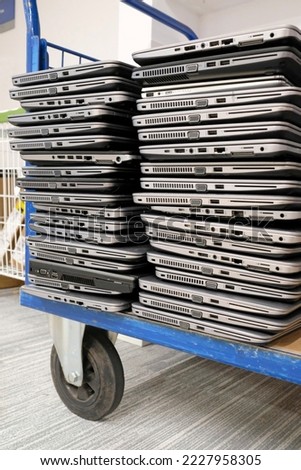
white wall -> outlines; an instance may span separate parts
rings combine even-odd
[[[264,25],[279,24],[292,24],[301,28],[301,0],[251,0],[247,3],[235,6],[236,7],[225,8],[201,16],[199,24],[199,37],[204,37],[214,35],[221,35],[225,33],[232,33],[242,31],[248,29],[255,29]],[[226,5],[225,0],[221,0],[221,5]]]
[[[92,56],[101,59],[116,59],[118,55],[119,13],[120,0],[76,0],[37,0],[40,15],[41,35],[49,41]],[[0,34],[0,110],[18,108],[18,102],[10,100],[8,91],[11,86],[11,75],[25,72],[26,66],[26,40],[25,23],[22,0],[16,0],[16,20],[14,29]],[[51,63],[55,66],[60,66],[59,62]],[[60,58],[56,55],[55,60]]]
[[[178,3],[174,0],[153,0],[153,6],[188,26],[197,34],[200,26],[201,19],[199,15],[188,9],[183,5]],[[184,35],[154,20],[152,28],[152,47],[188,40]]]
[[[26,68],[25,57],[25,26],[22,2],[18,0],[16,2],[15,21],[15,28],[6,32],[0,33],[0,111],[19,107],[18,106],[18,102],[10,100],[8,90],[12,88],[11,75],[24,72]]]

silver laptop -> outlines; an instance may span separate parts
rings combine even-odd
[[[210,216],[217,218],[248,218],[257,221],[273,222],[274,221],[284,221],[301,220],[301,211],[299,210],[290,211],[270,210],[260,209],[255,207],[251,209],[242,209],[237,210],[229,208],[207,208],[172,206],[151,206],[152,210],[172,215],[180,215],[204,218]]]
[[[151,239],[150,242],[151,246],[156,250],[160,250],[166,253],[175,253],[186,258],[190,258],[215,262],[233,266],[238,266],[251,271],[256,271],[264,273],[281,274],[287,275],[296,274],[300,274],[301,270],[301,256],[291,259],[272,259],[249,255],[236,253],[220,250],[213,250],[209,248],[202,248],[191,245],[186,245],[179,243]],[[155,252],[154,259],[156,259],[159,253]],[[152,256],[153,252],[151,251],[148,256]]]
[[[22,174],[27,177],[48,177],[52,178],[77,177],[100,177],[108,175],[121,176],[126,177],[131,177],[137,174],[136,169],[131,167],[110,166],[105,165],[103,166],[93,166],[56,166],[46,167],[28,166],[22,167]]]
[[[116,272],[122,272],[126,273],[141,270],[146,270],[147,266],[148,266],[146,262],[122,263],[118,260],[112,260],[96,259],[87,257],[71,255],[62,254],[30,248],[29,251],[30,255],[35,258],[41,260],[51,261],[59,263],[66,264],[69,266],[79,266],[98,270],[102,270]]]
[[[156,276],[164,281],[177,282],[182,284],[186,284],[191,286],[204,288],[222,292],[230,292],[235,295],[237,294],[246,295],[286,302],[287,301],[296,302],[301,300],[301,289],[290,290],[289,286],[287,290],[279,289],[267,286],[258,285],[254,285],[254,279],[249,282],[240,282],[234,278],[233,280],[225,279],[198,274],[197,274],[176,269],[171,269],[163,267],[157,267],[155,271]],[[258,277],[258,283],[260,283],[260,277]]]
[[[233,162],[217,160],[209,162],[147,162],[143,161],[140,165],[142,175],[161,176],[171,176],[178,175],[182,176],[201,177],[209,176],[210,177],[229,176],[238,177],[261,176],[278,176],[301,177],[301,163],[283,159],[279,161],[273,159],[256,161],[252,160],[241,160]]]
[[[134,127],[143,128],[158,126],[175,126],[184,125],[182,126],[201,124],[219,123],[223,122],[228,123],[255,121],[284,121],[299,126],[301,119],[301,109],[297,106],[290,104],[269,103],[269,104],[257,104],[212,108],[209,110],[185,110],[173,112],[165,112],[135,115],[132,119]]]
[[[285,75],[291,82],[297,86],[301,85],[300,72],[301,64],[300,55],[300,51],[291,47],[281,46],[276,48],[262,49],[258,51],[251,50],[218,55],[201,58],[189,59],[133,69],[132,78],[143,85],[163,84],[167,81],[180,83],[185,82],[203,80],[218,79],[221,75],[225,78],[236,78],[250,76],[257,76],[266,74]]]
[[[94,230],[87,230],[80,228],[76,228],[56,227],[33,222],[35,223],[29,223],[29,229],[42,236],[64,239],[65,243],[69,243],[69,240],[78,241],[82,241],[86,243],[110,245],[130,243],[142,243],[146,241],[145,233],[136,231],[134,233],[127,231],[124,233],[115,233],[113,232],[107,233]]]
[[[109,92],[90,93],[71,95],[62,95],[58,98],[49,97],[21,100],[20,103],[21,107],[27,111],[51,110],[52,109],[63,107],[69,107],[98,104],[111,105],[117,108],[136,109],[136,100],[141,96],[137,93],[133,93],[126,91],[111,91]],[[55,114],[61,114],[61,110],[57,109],[56,110]]]
[[[21,87],[10,90],[9,93],[11,99],[24,100],[27,98],[31,99],[41,97],[52,97],[56,96],[80,93],[86,93],[114,91],[120,90],[124,91],[128,91],[136,93],[140,93],[140,87],[136,83],[129,79],[116,76],[105,76],[101,77],[63,81],[57,82],[52,84],[48,83],[41,85]]]
[[[133,202],[132,195],[108,194],[94,193],[63,193],[31,191],[20,191],[20,200],[28,202],[58,204],[70,204],[89,206],[89,205],[99,207],[108,207]]]
[[[293,180],[278,180],[264,179],[260,180],[248,179],[235,179],[225,178],[221,179],[197,178],[183,178],[179,176],[177,177],[157,177],[153,176],[140,178],[140,182],[141,188],[150,191],[193,192],[202,193],[206,192],[219,193],[234,193],[238,192],[247,193],[261,193],[268,192],[269,194],[273,193],[292,194],[301,194],[301,186],[299,181]]]
[[[138,224],[140,220],[140,216],[139,215],[128,220],[126,219],[103,219],[91,216],[89,213],[88,216],[64,215],[60,214],[32,213],[30,217],[31,222],[46,225],[50,225],[54,227],[64,227],[72,229],[84,229],[102,232],[122,232],[126,230],[138,229]],[[142,222],[140,222],[140,228],[144,227],[143,226]]]
[[[67,149],[74,149],[79,153],[79,149],[88,149],[92,148],[105,149],[122,149],[122,150],[136,147],[136,139],[111,135],[106,136],[98,135],[74,135],[76,136],[50,138],[22,139],[10,141],[10,146],[11,150],[21,151],[26,150],[43,151]],[[44,156],[40,154],[38,159],[42,160]]]
[[[119,109],[114,108],[110,106],[104,106],[95,104],[91,105],[65,108],[60,106],[60,109],[26,113],[18,115],[13,115],[8,117],[8,121],[15,126],[31,126],[35,125],[60,123],[92,121],[126,122],[131,118],[132,113]]]
[[[263,47],[272,47],[283,44],[293,46],[301,50],[301,32],[296,26],[288,25],[282,25],[246,32],[240,32],[227,35],[222,35],[171,44],[138,51],[132,54],[133,59],[140,65],[155,63],[163,63],[168,61],[188,58],[193,57],[201,57],[212,54],[251,48],[260,50]]]
[[[41,204],[37,203],[33,203],[33,207],[40,213],[47,213],[48,215],[75,216],[82,217],[94,217],[108,219],[114,219],[129,220],[133,219],[139,215],[143,209],[141,206],[131,206],[107,207],[96,207],[69,205]]]
[[[227,79],[181,83],[166,84],[159,86],[154,85],[149,87],[143,87],[141,90],[141,98],[145,99],[163,97],[170,97],[176,95],[189,95],[194,94],[227,91],[233,91],[233,93],[238,90],[249,90],[254,88],[257,92],[258,87],[267,89],[273,87],[292,87],[291,82],[283,75],[261,75],[263,76],[234,78]]]
[[[221,277],[226,284],[228,280],[238,282],[252,284],[254,294],[260,285],[269,286],[280,289],[291,289],[300,286],[301,278],[300,272],[292,274],[289,276],[263,271],[263,272],[245,269],[241,264],[236,267],[230,264],[225,264],[223,260],[221,263],[204,260],[197,260],[182,256],[173,255],[159,251],[151,250],[147,253],[147,260],[156,266],[162,267],[173,270],[174,281],[178,275],[178,282],[184,282],[193,285],[198,285],[204,287],[208,286],[199,276],[204,275],[214,290],[215,286],[215,279]],[[212,283],[210,280],[213,275]]]
[[[64,241],[63,239],[47,237],[35,236],[30,235],[26,238],[26,242],[30,249],[35,250],[52,252],[78,256],[92,257],[94,259],[115,260],[132,263],[135,262],[139,263],[145,261],[147,252],[150,245],[144,244],[117,246],[112,247],[110,246],[96,246],[84,242]]]
[[[16,127],[8,130],[8,136],[11,138],[26,138],[39,137],[43,138],[59,136],[57,138],[63,137],[67,135],[70,136],[83,136],[91,134],[94,135],[106,135],[131,136],[133,132],[132,127],[116,124],[112,125],[112,123],[84,122],[74,123],[66,124],[30,126]]]
[[[121,189],[127,191],[131,183],[134,187],[135,179],[102,178],[94,178],[90,177],[84,178],[71,177],[59,178],[52,178],[34,177],[30,178],[26,177],[17,179],[17,186],[23,189],[51,190],[68,191],[84,191],[103,192],[115,192]]]
[[[260,160],[266,158],[276,158],[292,156],[300,161],[301,149],[301,145],[295,142],[279,138],[267,139],[265,137],[259,140],[249,140],[249,139],[234,141],[190,143],[163,144],[163,142],[159,145],[144,145],[139,148],[142,157],[151,161],[182,161],[186,159],[191,161],[197,159],[198,161],[209,160],[214,161],[221,158],[242,159],[256,159]]]
[[[130,77],[133,69],[132,65],[120,61],[112,60],[107,60],[103,61],[96,61],[83,64],[77,64],[56,68],[47,69],[45,70],[19,74],[12,77],[12,82],[14,86],[28,86],[32,84],[43,83],[50,83],[62,80],[82,79],[88,77],[98,77],[109,74],[126,76]]]
[[[270,121],[268,122],[263,122],[259,124],[255,123],[220,124],[201,126],[166,127],[154,128],[138,129],[138,138],[140,142],[193,142],[205,140],[229,140],[236,137],[240,139],[249,137],[254,138],[269,138],[273,137],[290,140],[301,143],[301,135],[300,128],[291,124],[286,123],[279,121]]]
[[[291,326],[284,329],[276,333],[259,331],[254,329],[245,328],[207,320],[190,319],[182,315],[171,312],[164,311],[148,307],[142,304],[136,302],[132,304],[132,314],[138,317],[163,324],[167,324],[173,327],[178,327],[184,331],[190,330],[194,332],[201,333],[207,335],[234,341],[259,344],[266,344],[299,327],[299,323],[295,323]]]
[[[296,196],[276,195],[262,195],[258,194],[250,196],[246,194],[219,194],[213,193],[200,195],[196,193],[176,193],[143,192],[139,193],[133,193],[133,199],[135,203],[140,204],[153,206],[162,205],[176,206],[193,207],[212,207],[210,208],[228,207],[241,209],[242,208],[258,208],[275,209],[288,208],[289,210],[300,209],[301,203],[301,198]]]
[[[289,245],[291,246],[282,245],[255,243],[237,240],[233,240],[226,238],[215,236],[212,234],[208,235],[204,234],[200,235],[186,233],[169,229],[167,230],[151,226],[146,226],[145,229],[146,235],[151,238],[153,244],[158,241],[180,243],[183,249],[185,244],[188,245],[185,255],[199,258],[204,248],[210,248],[214,250],[218,250],[233,251],[235,253],[252,255],[264,257],[280,258],[285,258],[300,255],[300,245]]]
[[[265,298],[258,298],[245,295],[231,294],[216,291],[209,289],[205,289],[198,287],[190,287],[179,283],[163,281],[154,276],[148,276],[139,278],[139,287],[143,290],[157,294],[175,297],[180,300],[190,300],[195,303],[214,306],[241,312],[245,312],[256,315],[271,316],[285,316],[298,310],[301,306],[301,302],[288,303],[290,302],[270,301]]]
[[[61,151],[54,152],[44,151],[41,153],[40,151],[36,152],[26,151],[20,152],[20,156],[24,161],[41,166],[68,165],[92,165],[90,164],[99,165],[136,165],[141,160],[141,156],[127,151],[85,151],[79,151],[75,150],[70,152],[66,151],[60,152]],[[106,144],[110,145],[109,140]]]
[[[223,222],[217,222],[210,220],[201,221],[188,218],[184,218],[146,213],[142,213],[141,216],[142,221],[149,225],[165,229],[178,230],[188,234],[211,234],[217,236],[235,239],[242,239],[245,241],[253,241],[257,243],[272,243],[290,245],[301,245],[301,230],[298,230],[298,227],[289,229],[271,227],[267,224],[260,226],[256,226],[249,220]]]
[[[211,114],[211,109],[219,107],[221,110],[228,106],[239,105],[252,105],[263,103],[269,104],[271,103],[289,103],[300,107],[301,99],[300,88],[288,86],[281,87],[257,88],[247,89],[243,90],[239,89],[235,89],[231,91],[213,88],[207,91],[204,87],[199,86],[195,87],[192,93],[181,94],[182,92],[190,90],[190,88],[179,90],[179,94],[173,93],[167,93],[159,97],[150,97],[137,100],[137,110],[144,113],[153,113],[184,110],[199,110],[205,108],[211,108],[208,110]]]
[[[110,298],[110,296],[105,296],[89,294],[89,295],[76,292],[61,291],[61,290],[29,285],[21,286],[21,290],[25,293],[38,298],[64,303],[71,305],[80,306],[89,310],[93,310],[113,312],[123,312],[129,310],[131,304],[129,299],[119,297],[115,298]]]
[[[284,317],[273,317],[254,315],[232,311],[212,306],[201,306],[192,302],[161,295],[157,295],[144,291],[139,291],[139,302],[144,305],[153,308],[176,313],[197,319],[211,320],[232,325],[270,332],[275,331],[280,331],[295,324],[300,324],[301,318],[301,313],[299,309],[296,313],[290,314]]]

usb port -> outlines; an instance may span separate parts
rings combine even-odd
[[[217,133],[217,131],[215,130],[211,130],[207,131],[207,134],[210,135],[216,135]]]
[[[184,153],[185,151],[185,149],[175,149],[175,153]]]
[[[229,39],[225,39],[221,41],[222,45],[229,45],[233,43],[233,38],[227,38]]]
[[[216,62],[214,61],[212,62],[207,62],[206,66],[209,67],[215,67],[216,66]]]
[[[211,47],[218,46],[219,45],[219,41],[212,41],[209,43]]]
[[[217,98],[216,101],[216,103],[225,103],[226,101],[226,99],[224,98]]]
[[[232,261],[236,264],[242,264],[242,260],[241,259],[237,259],[233,258]]]
[[[229,65],[230,64],[230,60],[221,60],[220,63],[221,66],[225,65]]]
[[[218,116],[218,114],[216,113],[212,113],[208,114],[208,117],[211,118],[217,118]]]
[[[207,149],[205,148],[198,148],[198,153],[206,153],[207,151]]]
[[[223,172],[223,168],[221,167],[216,167],[212,170],[215,172]]]
[[[214,152],[217,153],[221,153],[219,154],[224,153],[225,153],[226,149],[225,147],[221,147],[217,148],[214,148]]]
[[[184,47],[185,51],[195,50],[196,46],[194,45],[188,45],[190,46],[186,46]]]
[[[215,199],[211,199],[210,202],[212,204],[218,204],[221,202],[219,200]]]
[[[215,187],[217,189],[224,189],[224,185],[220,184],[216,184]]]

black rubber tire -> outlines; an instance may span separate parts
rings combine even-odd
[[[82,418],[95,421],[101,419],[116,409],[122,398],[124,390],[124,373],[122,364],[119,356],[114,346],[104,333],[100,330],[93,328],[86,327],[83,343],[83,365],[84,379],[81,387],[77,387],[70,384],[65,380],[61,366],[55,347],[53,346],[51,353],[51,372],[54,385],[58,394],[62,401],[69,410]]]

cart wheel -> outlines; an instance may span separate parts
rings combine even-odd
[[[124,389],[124,376],[123,367],[119,356],[114,346],[104,333],[94,328],[86,327],[83,343],[83,370],[84,374],[83,383],[80,387],[73,386],[66,381],[62,369],[55,347],[53,346],[51,353],[51,372],[53,381],[58,394],[61,399],[68,409],[77,415],[85,419],[92,420],[99,420],[113,411],[119,404],[122,398]]]

